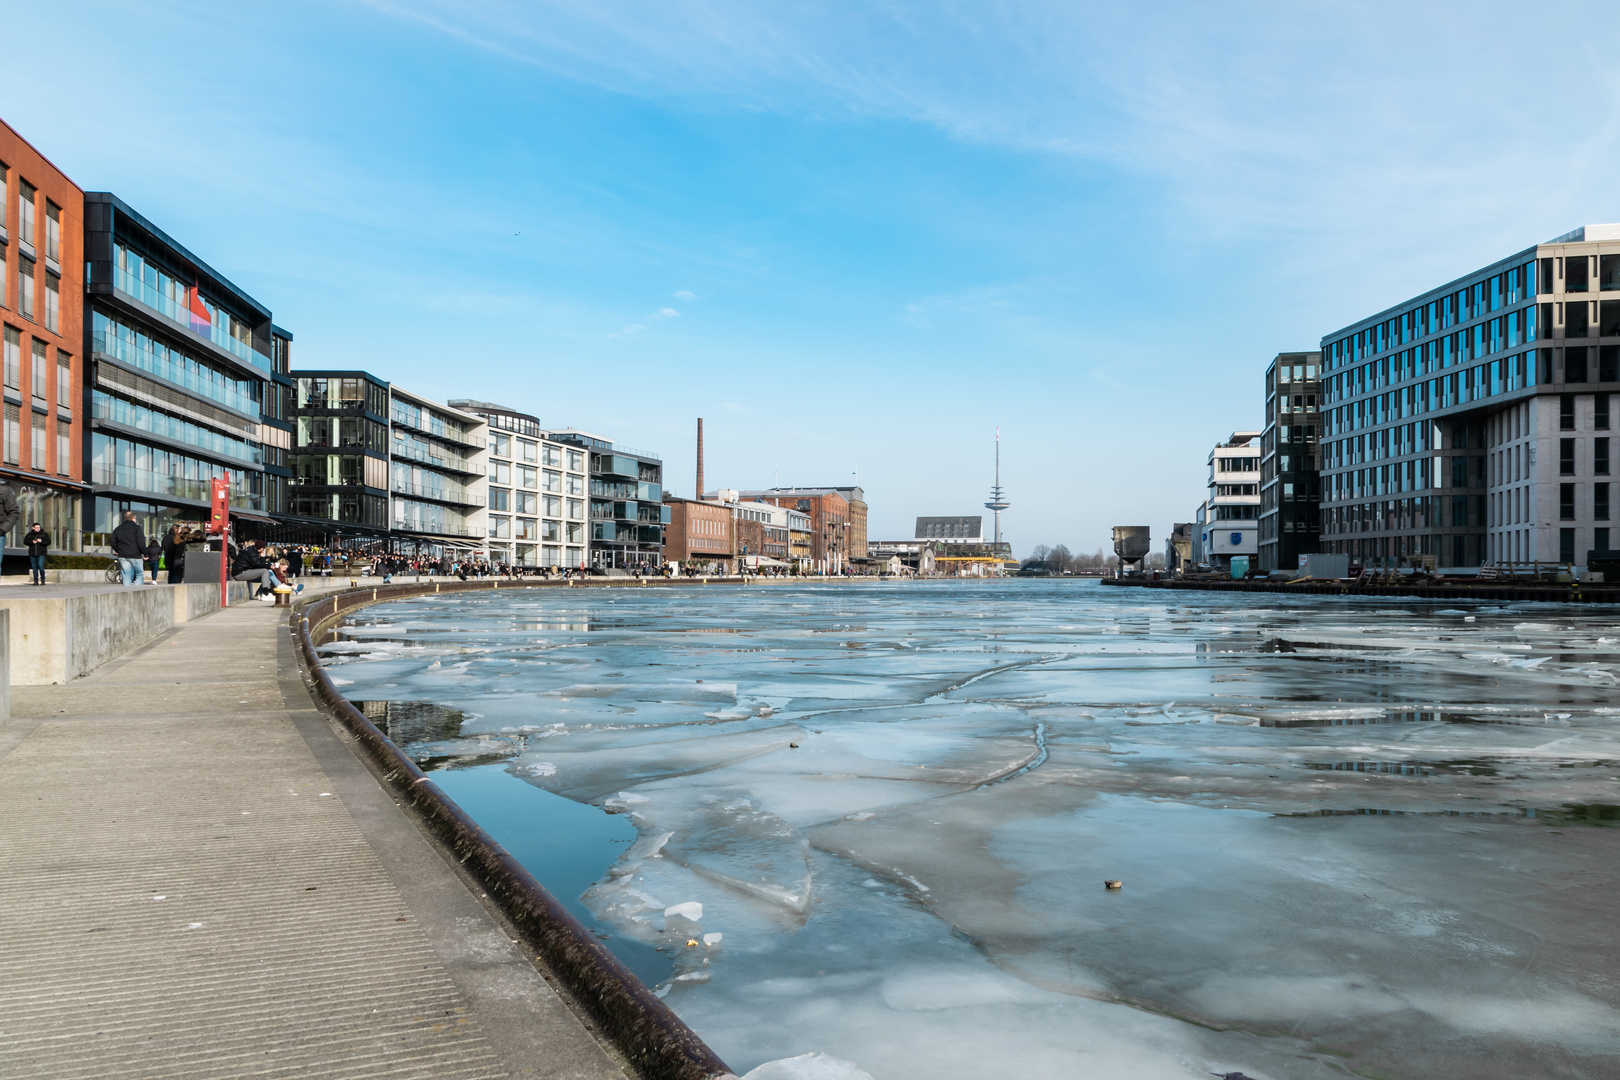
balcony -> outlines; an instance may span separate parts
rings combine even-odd
[[[390,418],[394,424],[436,439],[472,449],[485,449],[485,440],[455,430],[435,419],[429,411],[412,407],[401,408],[397,401],[390,412]]]
[[[481,465],[475,465],[462,456],[451,453],[439,451],[435,448],[403,445],[396,439],[390,450],[390,456],[395,459],[413,461],[432,467],[469,475],[480,475],[484,471]]]
[[[271,359],[250,345],[235,338],[210,322],[204,322],[178,301],[163,295],[155,288],[138,279],[123,268],[114,266],[114,288],[143,306],[164,316],[168,322],[194,336],[203,339],[222,351],[268,375],[272,369]]]
[[[470,507],[482,507],[486,505],[486,497],[459,490],[449,489],[434,485],[423,485],[394,480],[390,485],[390,490],[394,493],[446,504]]]

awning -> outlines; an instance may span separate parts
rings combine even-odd
[[[787,567],[789,564],[770,557],[762,556],[742,556],[743,563],[751,567],[757,568],[762,567]]]

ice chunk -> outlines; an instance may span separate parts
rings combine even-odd
[[[703,942],[706,946],[712,946],[719,943],[722,940],[723,934],[719,932],[705,933],[702,938]]]
[[[818,1052],[814,1052],[794,1057],[765,1063],[745,1074],[742,1080],[873,1080],[872,1076],[851,1062]]]
[[[680,916],[695,922],[701,921],[703,914],[703,906],[701,902],[695,901],[687,901],[666,907],[664,913],[665,917]]]

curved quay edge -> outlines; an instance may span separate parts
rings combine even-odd
[[[595,1022],[643,1080],[736,1080],[734,1073],[672,1010],[614,956],[519,863],[451,799],[383,733],[339,692],[315,654],[315,637],[343,614],[372,603],[438,593],[498,589],[500,580],[392,585],[358,588],[300,602],[290,614],[290,630],[312,694],[354,737],[364,760],[383,783],[421,818],[433,834],[488,894],[581,1009]],[[553,588],[565,585],[515,585],[507,581],[507,588]]]

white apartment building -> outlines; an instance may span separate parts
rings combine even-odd
[[[587,564],[587,451],[546,437],[537,417],[487,402],[460,399],[452,404],[469,414],[476,415],[487,424],[486,485],[489,499],[484,523],[489,561],[524,567],[580,568]]]
[[[485,526],[486,486],[484,479],[486,428],[483,418],[427,399],[395,385],[388,386],[390,433],[388,449],[390,521],[393,534],[416,541],[418,550],[437,553],[482,551]]]
[[[1258,551],[1258,521],[1260,508],[1261,448],[1261,430],[1239,430],[1213,448],[1208,457],[1208,497],[1203,507],[1199,527],[1199,538],[1203,561],[1217,567],[1229,567],[1233,556],[1256,556]]]

